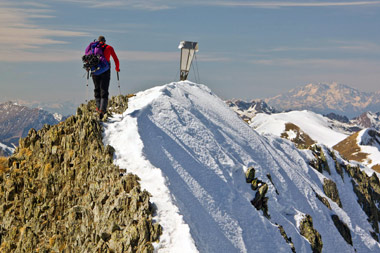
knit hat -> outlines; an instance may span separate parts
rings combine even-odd
[[[98,41],[102,42],[106,42],[106,40],[104,36],[99,36]]]

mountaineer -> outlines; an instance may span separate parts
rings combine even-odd
[[[87,71],[91,71],[91,75],[94,83],[94,95],[96,103],[96,109],[99,114],[100,119],[102,120],[107,110],[109,91],[110,75],[110,65],[111,67],[110,57],[112,57],[115,63],[115,68],[116,72],[120,72],[119,64],[119,60],[112,46],[106,44],[106,40],[104,36],[99,36],[98,40],[93,42],[88,45],[85,51],[85,55],[82,59],[85,61],[85,57],[88,63],[87,67]],[[97,57],[90,58],[94,56]]]

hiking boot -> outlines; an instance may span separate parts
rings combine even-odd
[[[105,113],[101,110],[97,111],[99,112],[99,119],[102,120],[103,120]]]

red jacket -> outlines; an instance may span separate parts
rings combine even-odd
[[[112,46],[108,45],[107,46],[104,51],[103,53],[107,61],[110,62],[110,59],[111,55],[114,61],[116,66],[115,68],[118,73],[120,71],[119,66],[119,60]]]

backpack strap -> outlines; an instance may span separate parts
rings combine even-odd
[[[94,42],[91,46],[91,53],[94,54],[95,54],[95,48],[97,48],[99,44],[99,42]]]

